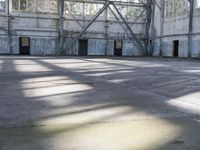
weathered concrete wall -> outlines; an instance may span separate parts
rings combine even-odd
[[[192,57],[196,57],[200,58],[200,35],[194,35],[193,38],[193,43],[192,44],[193,48],[191,52],[192,56]]]
[[[131,56],[138,55],[138,52],[133,44],[128,44],[131,43],[126,41],[127,37],[126,33],[119,23],[119,22],[115,20],[111,21],[111,20],[106,24],[103,17],[101,16],[98,20],[91,25],[82,37],[82,38],[87,39],[88,39],[88,55],[114,55],[114,40],[117,39],[123,39],[124,41],[123,51],[123,55],[127,55]],[[79,32],[81,31],[84,26],[88,24],[92,17],[87,16],[84,21],[81,16],[75,16],[77,20],[75,22],[71,16],[66,16],[66,18],[64,22],[64,28],[65,32],[67,32],[66,36],[67,36],[64,41],[64,49],[68,48],[65,52],[69,55],[78,55],[78,41],[74,43],[74,45],[70,48],[67,47],[69,42],[72,41],[72,37],[77,37]],[[128,22],[134,33],[139,34],[144,33],[144,23],[142,23],[143,20],[139,21],[141,22],[136,23],[136,24],[132,22]],[[108,25],[107,30],[107,38],[106,35],[106,25]]]
[[[106,55],[110,56],[114,55],[114,40],[108,40],[108,44],[107,48]]]
[[[5,54],[9,53],[8,46],[8,40],[7,36],[0,36],[0,54]]]
[[[59,16],[55,14],[38,14],[22,12],[11,12],[10,32],[10,36],[8,36],[8,18],[5,11],[0,13],[0,54],[19,54],[19,38],[24,36],[26,37],[30,37],[30,51],[32,55],[55,55],[59,54],[58,40],[59,34]],[[164,16],[163,19],[160,8],[156,7],[155,12],[154,24],[155,30],[155,36],[153,53],[154,57],[159,55],[173,57],[173,40],[179,40],[179,57],[188,57],[188,43],[189,21],[189,17],[188,12],[177,16]],[[118,22],[114,17],[106,23],[104,14],[100,16],[96,22],[95,21],[81,38],[88,39],[88,55],[114,55],[114,39],[123,39],[123,55],[130,56],[140,55],[140,53],[136,46],[128,39],[126,34]],[[76,22],[71,15],[65,15],[64,30],[65,34],[63,46],[65,50],[71,41],[72,37],[76,37],[83,27],[87,25],[92,18],[92,16],[88,16],[76,15]],[[191,57],[200,57],[200,9],[194,11],[193,37],[191,53]],[[144,24],[144,20],[140,20],[136,23],[133,23],[134,19],[129,19],[128,22],[135,34],[143,34],[145,29]],[[72,47],[65,51],[67,55],[78,55],[78,41],[76,41]],[[162,0],[158,0],[158,5],[161,5]]]
[[[173,41],[175,40],[179,40],[179,57],[187,57],[188,53],[188,45],[187,36],[181,36],[183,37],[176,36],[172,36],[174,37],[167,37],[163,39],[163,44],[164,50],[162,52],[162,56],[166,56],[169,57],[173,56]]]
[[[64,44],[63,47],[65,51],[66,54],[69,55],[78,55],[78,41],[75,42],[70,49],[68,47],[69,43],[73,40],[70,38],[68,38],[64,40]]]
[[[4,54],[9,53],[8,44],[7,27],[6,21],[7,19],[5,15],[5,12],[0,12],[0,54]]]
[[[200,9],[199,9],[195,11],[193,21],[193,34],[194,32],[193,36],[193,40],[191,53],[193,57],[197,57],[200,58]]]
[[[25,14],[18,14],[11,20],[12,26],[11,45],[10,49],[13,54],[19,54],[19,38],[23,36],[30,37],[30,51],[32,55],[51,55],[58,54],[58,41],[57,18],[44,18],[44,16],[33,16]],[[99,21],[93,24],[83,36],[83,37],[88,39],[88,55],[113,55],[114,44],[114,39],[121,39],[125,38],[125,32],[119,24],[120,23],[113,22],[109,23],[108,34],[108,42],[106,42],[105,35],[105,22]],[[81,31],[81,27],[74,21],[65,20],[64,25],[64,30],[70,32],[75,36],[77,36],[77,33]],[[7,36],[0,37],[1,44],[1,48],[0,53],[11,53],[8,49],[8,45]],[[123,47],[123,55],[135,55],[134,52],[135,47],[127,44],[128,45]],[[78,55],[78,42],[70,49],[66,51],[66,55]],[[135,33],[139,33],[143,32],[143,24],[139,24],[131,27]],[[66,48],[70,39],[68,37],[64,42],[64,48]],[[80,21],[81,24],[87,24],[89,21],[82,22]],[[4,20],[1,22],[5,22]],[[106,47],[106,43],[108,44]],[[0,31],[3,32],[3,30]],[[6,25],[1,25],[4,26]],[[107,46],[107,51],[106,49]]]
[[[10,13],[10,24],[9,37],[8,34],[8,20],[7,11],[0,13],[0,54],[20,54],[19,37],[30,37],[30,53],[33,55],[55,55],[60,54],[59,45],[59,16],[55,14],[30,13],[26,12],[12,11]],[[138,55],[138,53],[135,46],[129,41],[125,31],[120,25],[116,18],[112,18],[106,21],[106,13],[103,13],[88,29],[84,35],[80,38],[88,39],[88,55],[114,55],[114,40],[119,39],[124,39],[123,50],[123,55]],[[78,33],[87,25],[94,16],[84,15],[75,15],[75,20],[70,14],[64,16],[64,41],[63,45],[66,55],[78,55],[78,48],[79,44],[77,40],[69,49],[69,42],[71,42],[72,38],[77,37]],[[139,34],[144,34],[144,20],[139,20],[136,24],[133,19],[128,18],[128,23],[131,27],[134,33]]]
[[[178,40],[179,42],[179,57],[188,57],[189,52],[188,48],[189,18],[189,12],[184,12],[186,13],[181,15],[175,16],[164,16],[163,25],[163,33],[161,33],[162,29],[162,21],[161,10],[157,7],[156,6],[155,18],[154,27],[155,25],[156,33],[156,37],[154,45],[154,56],[158,56],[161,50],[162,57],[163,56],[168,56],[172,57],[173,55],[173,41]],[[195,7],[194,10],[193,24],[192,43],[192,49],[190,49],[191,57],[199,57],[200,55],[200,50],[199,46],[200,38],[200,23],[199,25],[200,19],[200,10],[195,10]],[[158,3],[161,7],[161,0],[159,0]]]
[[[105,55],[106,53],[106,40],[102,40],[90,39],[88,42],[88,55]]]
[[[16,13],[11,13],[10,28],[10,39],[8,36],[8,23],[6,15],[6,13],[1,14],[0,17],[0,53],[3,54],[19,54],[19,38],[22,37],[30,37],[30,53],[33,55],[54,55],[57,53],[58,47],[57,45],[58,41],[58,32],[57,28],[58,24],[58,18],[56,15],[52,16],[39,14],[21,13],[20,13],[14,12]],[[9,46],[8,39],[10,42],[10,48]]]
[[[31,54],[36,55],[54,55],[58,53],[56,52],[58,48],[57,45],[57,39],[43,38],[31,38]]]
[[[133,41],[129,40],[124,40],[123,43],[123,55],[126,56],[137,56],[141,55],[140,51],[139,50],[133,43]]]

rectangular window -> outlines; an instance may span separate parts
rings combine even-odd
[[[3,10],[5,10],[5,0],[0,0],[0,11]]]
[[[173,40],[173,55],[174,57],[178,57],[179,55],[179,40],[175,40],[174,42]]]
[[[58,13],[58,9],[57,0],[52,0],[48,1],[50,2],[50,13]]]
[[[165,16],[170,17],[172,17],[184,15],[188,13],[189,9],[189,4],[188,0],[181,0],[177,1],[173,0],[165,0]]]
[[[12,0],[12,10],[19,10],[19,0]]]
[[[196,9],[200,9],[200,0],[195,0],[195,3],[194,4]]]
[[[37,0],[37,5],[36,3],[37,7],[37,12],[45,13],[49,13],[50,12],[49,5],[49,1],[47,0]]]
[[[27,9],[27,1],[25,0],[20,0],[20,10],[22,11],[26,11]]]
[[[57,0],[12,0],[12,10],[17,11],[35,12],[44,13],[58,13],[58,7]],[[1,3],[2,0],[0,0]]]
[[[28,0],[28,11],[31,12],[35,12],[36,11],[36,7],[35,0]]]

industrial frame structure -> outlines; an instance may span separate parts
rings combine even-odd
[[[82,36],[86,31],[95,21],[106,9],[109,9],[115,17],[117,21],[119,21],[120,26],[122,27],[124,31],[133,42],[139,49],[140,50],[142,55],[147,55],[148,52],[147,49],[149,42],[150,36],[149,38],[149,33],[152,15],[151,14],[153,10],[152,9],[153,4],[156,3],[156,1],[153,2],[152,0],[147,0],[146,2],[142,2],[141,0],[137,3],[125,2],[121,3],[118,1],[112,1],[108,0],[104,1],[105,0],[93,1],[83,1],[65,0],[61,0],[60,3],[60,9],[59,13],[60,19],[60,24],[59,33],[60,31],[59,38],[59,47],[62,54],[66,54],[65,51],[71,48],[75,41],[76,41],[82,37]],[[68,10],[70,14],[82,28],[81,32],[79,33],[77,37],[73,38],[69,43],[69,44],[66,49],[63,48],[63,44],[64,30],[63,25],[64,15],[63,17],[64,11],[64,1],[73,2],[95,3],[98,4],[104,4],[103,6],[96,14],[91,20],[85,27],[81,26],[81,25],[74,15]],[[116,5],[130,5],[134,7],[141,7],[146,11],[144,11],[137,17],[139,17],[145,12],[146,12],[146,28],[145,37],[139,39],[135,33],[134,33],[124,17],[123,16],[118,9]],[[117,14],[114,12],[110,6],[111,4],[115,10],[117,13]],[[120,22],[120,18],[122,20],[123,24]],[[123,25],[124,23],[125,27]],[[143,40],[144,42],[144,43],[142,42]]]
[[[160,49],[159,55],[163,55],[164,48],[163,43],[163,33],[165,13],[165,0],[138,0],[138,2],[124,1],[97,0],[58,0],[58,15],[54,16],[53,19],[58,20],[56,26],[55,32],[58,32],[56,42],[56,48],[59,50],[57,54],[62,55],[69,55],[68,50],[72,48],[73,44],[84,35],[90,26],[96,22],[98,17],[104,12],[106,12],[105,19],[103,20],[97,20],[105,23],[105,32],[104,36],[107,44],[108,36],[108,32],[107,28],[108,24],[108,9],[112,13],[114,17],[116,22],[120,25],[129,40],[131,40],[133,44],[139,49],[141,55],[153,55],[155,47],[155,43],[158,38],[160,45],[159,51]],[[81,3],[88,4],[86,3],[93,4],[101,4],[102,6],[94,16],[88,20],[83,17],[82,21],[86,22],[86,24],[81,23],[80,19],[77,19],[75,15],[65,6],[65,2]],[[13,23],[13,19],[18,16],[11,13],[11,7],[12,0],[5,0],[5,14],[0,14],[0,17],[4,17],[6,21],[7,27],[3,29],[6,31],[8,39],[7,40],[9,52],[11,54],[13,54],[13,27],[12,29]],[[77,34],[76,32],[68,42],[67,46],[64,46],[66,42],[66,35],[70,32],[66,30],[64,26],[66,18],[65,19],[64,12],[68,9],[69,14],[72,18],[71,20],[77,23],[81,29]],[[193,47],[193,29],[194,7],[194,0],[188,0],[189,4],[189,20],[188,43],[188,56],[191,57],[191,50]],[[117,6],[130,6],[143,9],[139,15],[131,23],[127,21],[124,17],[121,12]],[[144,22],[141,23],[145,26],[144,29],[145,29],[141,36],[133,31],[132,26],[138,23],[137,21],[145,12]],[[159,9],[161,13],[160,28],[160,36],[156,35],[155,19],[155,9]],[[34,16],[24,16],[32,18]],[[43,15],[41,18],[46,18]],[[36,16],[35,18],[40,18],[40,17]],[[107,45],[106,43],[106,47],[110,47]]]

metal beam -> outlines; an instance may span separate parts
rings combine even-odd
[[[192,43],[193,35],[192,36],[193,28],[193,21],[194,7],[194,0],[188,0],[190,4],[189,17],[189,26],[188,41],[188,57],[191,57],[191,51],[193,47]]]
[[[137,16],[136,17],[134,21],[135,22],[144,14],[145,10],[144,8],[141,13]]]
[[[99,10],[92,20],[85,26],[76,38],[72,39],[69,43],[69,44],[66,49],[66,50],[70,50],[68,49],[70,48],[73,46],[74,42],[76,42],[85,32],[94,22],[102,13],[109,5],[109,2],[106,2],[103,7]]]
[[[106,42],[104,54],[106,56],[108,54],[109,44],[109,38],[108,40],[109,36],[108,38],[109,30],[109,26],[108,19],[109,21],[108,14],[108,6],[105,10],[104,14],[105,24],[105,36]],[[107,2],[109,1],[107,0],[106,0]]]
[[[63,44],[64,38],[63,40],[64,26],[64,0],[60,0],[59,3],[59,10],[58,8],[59,12],[59,50],[60,54],[63,54]]]
[[[146,37],[145,42],[145,46],[147,54],[149,50],[150,51],[152,51],[148,49],[150,45],[150,30],[152,18],[152,7],[153,3],[152,0],[148,0],[146,3],[146,27],[145,31],[146,29],[145,34],[145,39]]]
[[[163,1],[165,0],[161,1],[161,9],[160,13],[161,11],[160,24],[160,38],[159,42],[160,44],[160,48],[159,55],[162,56],[163,54],[163,40],[164,26],[165,12],[165,1]]]
[[[120,26],[121,26],[128,36],[131,38],[131,37],[126,29],[120,21],[120,20],[113,10],[112,10],[110,6],[108,6],[109,10],[110,10],[117,20],[118,21],[119,21]]]
[[[114,3],[115,2],[110,2],[114,7],[120,17],[123,21],[129,31],[130,32],[133,39],[136,43],[138,47],[143,53],[143,55],[146,55],[146,53],[145,49],[142,44],[142,43],[133,32],[132,30],[122,15]]]
[[[143,4],[145,3],[128,2],[113,1],[108,0],[107,1],[108,2],[115,2],[115,5],[122,5],[126,6],[139,7],[144,7],[147,6]],[[95,0],[91,1],[92,0],[64,0],[67,2],[71,2],[84,3],[99,4],[104,4],[104,2],[105,4],[106,0],[97,0],[99,1]]]
[[[10,15],[10,1],[8,0],[7,1],[6,5],[8,6],[6,6],[7,10],[6,9],[7,15],[7,28],[8,42],[8,48],[11,55],[13,53],[12,42],[12,31],[11,27],[12,21],[12,17]]]
[[[79,21],[77,18],[76,20],[76,18],[71,12],[68,8],[69,7],[65,7],[66,9],[73,18],[82,29],[83,27]],[[67,6],[68,6],[68,5],[67,4]]]
[[[136,17],[134,21],[135,22],[130,23],[133,24],[129,26],[131,27],[137,23],[138,23],[137,20],[143,15],[146,10],[147,9],[143,9],[141,13],[137,16]],[[144,24],[146,23],[145,21]]]
[[[152,0],[153,4],[152,2],[152,7],[151,20],[150,29],[149,34],[150,32],[149,44],[150,48],[149,46],[150,50],[150,55],[151,57],[154,53],[154,48],[155,44],[154,46],[156,34],[156,29],[154,24],[155,20],[155,14],[156,4],[156,0]]]
[[[160,11],[162,9],[160,5],[158,4],[157,0],[153,0],[154,5],[156,5],[159,9]]]

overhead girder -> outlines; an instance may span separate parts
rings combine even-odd
[[[145,7],[146,6],[145,3],[141,3],[140,1],[140,3],[132,2],[128,1],[128,2],[123,1],[125,2],[121,1],[109,0],[65,0],[63,1],[70,2],[84,3],[99,4],[104,4],[106,2],[114,2],[116,6],[117,5],[131,6],[134,7]]]

